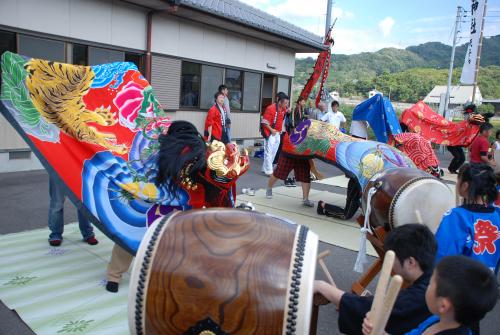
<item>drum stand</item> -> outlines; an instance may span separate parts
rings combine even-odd
[[[383,227],[379,227],[374,229],[373,228],[374,234],[367,234],[367,238],[370,242],[379,256],[379,257],[370,267],[360,278],[357,282],[353,283],[351,287],[352,292],[358,295],[366,295],[367,291],[366,288],[369,284],[377,275],[380,272],[384,258],[385,253],[383,247],[383,240],[385,239],[386,231]],[[358,224],[362,227],[364,226],[364,216],[360,215],[357,219]]]

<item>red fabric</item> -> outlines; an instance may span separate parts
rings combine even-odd
[[[424,171],[427,171],[429,167],[435,167],[439,166],[439,161],[435,154],[429,141],[424,138],[419,134],[415,133],[406,133],[408,132],[394,135],[395,146],[406,154],[415,164],[418,168]]]
[[[473,163],[484,163],[484,162],[481,158],[481,152],[483,152],[487,154],[489,149],[489,142],[484,136],[480,135],[475,138],[470,147],[470,161]]]
[[[208,110],[205,122],[205,134],[207,134],[208,130],[209,127],[212,126],[212,138],[214,138],[220,141],[221,141],[222,137],[222,133],[221,114],[216,105],[215,104]],[[209,140],[211,139],[207,139],[205,140]]]
[[[331,53],[330,48],[334,42],[331,36],[331,28],[325,36],[324,44],[325,50],[320,53],[319,54],[315,64],[313,72],[307,82],[300,94],[300,98],[307,100],[313,88],[317,82],[320,76],[323,74],[321,85],[321,88],[316,99],[316,108],[319,102],[319,98],[321,95],[323,85],[327,78],[330,65],[330,61]]]
[[[434,112],[431,108],[421,101],[403,112],[401,116],[401,121],[413,132],[418,133],[428,140],[433,143],[447,145],[468,147],[476,136],[479,130],[479,126],[472,124],[467,121],[455,122],[448,121],[440,115]]]
[[[308,159],[301,159],[288,157],[281,154],[279,157],[277,165],[273,173],[274,176],[279,179],[284,180],[286,179],[293,169],[296,181],[307,183],[310,183],[310,167]]]
[[[273,126],[274,121],[276,113],[277,104],[272,104],[267,107],[262,117],[262,121],[266,120],[268,125],[272,128],[281,132],[282,130],[284,118],[286,112],[286,108],[279,108],[279,110],[278,115],[276,119],[276,123],[274,127]],[[263,131],[266,137],[270,136],[270,131],[264,125],[263,130]]]

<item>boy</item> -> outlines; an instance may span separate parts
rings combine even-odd
[[[442,259],[436,267],[425,295],[427,306],[434,315],[423,322],[415,329],[408,333],[408,335],[467,335],[472,334],[470,326],[479,322],[487,313],[493,309],[498,298],[498,291],[495,277],[491,271],[481,263],[465,256],[449,256]],[[373,329],[368,315],[363,322],[363,335],[369,335]]]
[[[326,122],[333,125],[338,129],[340,130],[341,129],[341,125],[345,125],[346,121],[346,119],[342,112],[338,111],[339,104],[338,101],[334,100],[331,104],[332,110],[323,115],[320,119],[321,121]]]
[[[470,163],[480,163],[487,164],[495,168],[495,162],[489,155],[490,144],[489,143],[489,138],[492,134],[493,130],[493,126],[489,123],[483,123],[480,127],[478,134],[470,146]]]
[[[425,303],[425,292],[430,280],[436,254],[437,245],[432,233],[426,226],[418,224],[408,224],[393,229],[387,236],[384,242],[384,250],[394,250],[396,257],[393,269],[394,273],[402,276],[405,281],[411,284],[407,289],[401,291],[396,301],[386,329],[392,334],[403,334],[414,328],[431,315]],[[314,292],[319,292],[332,302],[339,307],[339,317],[338,322],[340,332],[348,334],[362,334],[362,325],[364,317],[371,307],[373,297],[361,297],[343,291],[322,281],[315,281]]]

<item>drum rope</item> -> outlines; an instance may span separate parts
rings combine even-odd
[[[369,219],[371,212],[371,203],[372,197],[376,192],[378,188],[371,187],[368,193],[366,205],[366,210],[364,220],[364,226],[360,229],[361,233],[359,249],[356,261],[354,267],[354,271],[360,273],[364,273],[364,267],[367,262],[366,242],[367,238],[367,233],[373,234],[370,224]]]

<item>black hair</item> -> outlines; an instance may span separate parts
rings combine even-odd
[[[194,125],[185,121],[173,121],[166,134],[160,135],[159,140],[160,145],[159,156],[157,164],[158,172],[155,183],[158,185],[167,185],[168,191],[177,196],[177,190],[182,178],[182,171],[191,164],[188,173],[189,176],[193,176],[199,171],[203,170],[206,166],[206,144]]]
[[[436,267],[435,273],[436,287],[436,293],[437,297],[449,298],[454,308],[454,317],[455,321],[463,325],[469,326],[476,322],[479,322],[487,313],[493,309],[498,298],[498,290],[496,278],[491,270],[481,263],[468,257],[460,255],[443,257]]]
[[[477,198],[481,197],[486,204],[490,204],[496,200],[498,195],[498,191],[496,187],[496,178],[493,170],[489,165],[478,163],[465,163],[459,170],[458,175],[458,179],[461,183],[466,182],[468,183],[468,192],[467,197],[463,200],[467,204],[474,204]]]
[[[215,93],[214,97],[215,101],[217,100],[218,96],[223,95],[225,95],[221,92],[219,91]]]
[[[283,100],[289,100],[289,96],[283,92],[278,92],[276,96],[277,97],[277,101],[279,102]]]
[[[389,232],[384,241],[384,247],[385,251],[391,250],[395,252],[396,256],[402,265],[406,259],[413,257],[419,264],[422,271],[426,272],[432,270],[437,250],[437,243],[433,234],[428,227],[422,224],[407,224],[395,228]]]
[[[492,124],[487,122],[480,124],[479,132],[482,133],[483,131],[487,131],[494,128]]]
[[[499,128],[496,132],[495,138],[498,139],[499,139],[500,134],[500,130]]]
[[[218,88],[218,92],[221,92],[225,89],[227,89],[227,86],[223,84],[221,84]]]
[[[339,102],[337,100],[333,100],[331,104],[332,109],[334,105],[335,105],[339,106]]]

